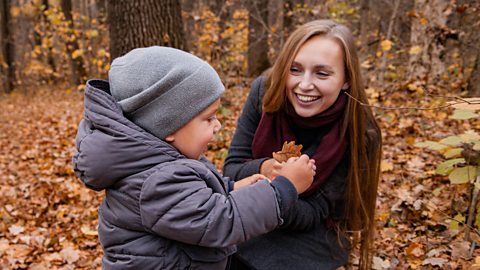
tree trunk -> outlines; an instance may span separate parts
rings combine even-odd
[[[284,5],[283,30],[285,41],[291,33],[295,30],[298,25],[295,24],[294,16],[294,12],[297,5],[303,5],[305,2],[305,0],[286,0],[284,1]]]
[[[271,29],[270,44],[270,59],[275,59],[283,46],[285,39],[283,32],[284,26],[284,0],[269,0],[269,15],[268,13],[269,19],[269,28]]]
[[[84,67],[82,54],[75,53],[77,54],[72,55],[79,50],[79,45],[76,37],[73,32],[74,26],[72,14],[72,4],[71,0],[61,0],[61,7],[65,17],[72,31],[71,35],[67,40],[66,46],[69,59],[72,69],[72,79],[73,83],[78,85],[84,83],[86,79],[86,72]]]
[[[226,29],[225,28],[225,23],[229,16],[229,4],[228,6],[227,0],[212,0],[210,1],[209,2],[209,8],[219,19],[219,23],[218,21],[219,27],[222,30]]]
[[[121,0],[108,0],[107,5],[107,15],[109,27],[110,39],[110,50],[111,58],[113,59],[126,53],[135,48],[157,45],[167,46],[185,50],[185,40],[183,30],[183,24],[181,14],[181,9],[179,0],[165,0],[159,1],[139,0],[135,1]]]
[[[454,38],[449,40],[447,44],[447,51],[454,59],[452,64],[460,63],[469,96],[476,97],[480,96],[480,48],[478,44],[480,44],[480,33],[478,30],[480,27],[480,22],[478,19],[478,12],[480,9],[480,2],[476,0],[457,0],[455,10],[451,15],[448,21],[449,28],[453,29]]]
[[[379,15],[377,10],[372,7],[371,0],[361,0],[359,4],[360,5],[359,10],[360,17],[359,24],[359,39],[361,43],[360,49],[362,53],[360,55],[362,63],[368,55],[375,55],[376,50],[376,46],[372,46],[378,43],[379,39],[378,35],[379,23]],[[385,9],[382,7],[383,11]]]
[[[400,0],[395,0],[394,6],[389,22],[387,32],[385,38],[385,40],[391,41],[392,37],[393,27],[395,23],[397,16],[398,11],[400,4]],[[378,81],[380,86],[383,86],[386,68],[387,66],[387,56],[388,52],[384,51],[386,52],[383,52],[382,58],[379,70],[379,77]]]
[[[449,2],[448,0],[415,0],[414,8],[415,16],[412,21],[411,42],[412,49],[416,48],[410,56],[409,62],[408,77],[409,81],[419,80],[425,83],[430,84],[436,83],[443,72],[445,68],[442,58],[445,51],[445,41],[444,29],[447,29],[446,24],[448,14],[446,13]]]
[[[471,74],[468,81],[468,85],[467,88],[469,96],[474,97],[480,97],[480,52],[479,54],[477,50],[476,60],[474,66],[473,66]]]
[[[88,2],[87,3],[88,16],[91,20],[95,18],[99,20],[99,21],[103,21],[104,18],[106,18],[106,1],[104,0],[83,0]]]
[[[218,18],[219,33],[221,34],[225,29],[226,27],[226,22],[227,20],[230,16],[230,6],[227,2],[229,1],[225,0],[212,0],[214,1],[209,1],[209,8]]]
[[[39,10],[40,14],[38,16],[38,20],[41,21],[44,26],[44,28],[34,32],[34,40],[36,46],[42,46],[42,35],[48,35],[47,38],[50,39],[52,38],[51,34],[52,32],[51,28],[50,23],[46,15],[50,7],[48,0],[42,0],[40,5],[44,6]],[[52,71],[51,76],[50,74],[49,79],[53,81],[56,68],[54,59],[52,55],[52,45],[48,44],[46,55],[42,55],[40,56],[40,60],[44,60],[44,56],[46,57],[47,64],[49,65]]]
[[[294,26],[293,25],[293,9],[295,4],[294,1],[290,0],[284,0],[283,3],[284,12],[283,13],[283,27],[284,39],[287,39],[290,34],[293,30]]]
[[[0,25],[1,31],[0,35],[1,51],[0,68],[3,79],[0,76],[0,80],[3,84],[4,92],[9,93],[13,90],[15,79],[15,75],[14,52],[14,45],[12,36],[9,30],[10,23],[11,19],[10,14],[10,0],[0,0]]]
[[[95,0],[95,4],[97,9],[97,12],[101,14],[100,15],[101,17],[106,16],[106,0]]]
[[[218,35],[219,37],[217,45],[212,52],[212,60],[214,61],[219,60],[227,49],[225,44],[225,40],[221,38],[222,33],[226,30],[227,23],[226,25],[227,20],[230,16],[230,6],[226,0],[210,0],[209,3],[209,8],[218,18]]]
[[[257,76],[267,69],[270,65],[268,57],[268,0],[257,1],[251,0],[248,2],[249,14],[249,22],[248,45],[249,43],[247,54],[248,67],[247,76]]]
[[[184,33],[191,33],[196,30],[195,29],[196,19],[195,21],[196,11],[197,13],[199,9],[200,11],[199,2],[197,1],[185,0],[181,0],[180,4],[184,15],[182,23],[183,23],[183,29]],[[189,50],[194,50],[196,45],[195,44],[195,39],[193,38],[185,38],[184,50],[188,51]]]
[[[369,18],[371,18],[370,14],[370,0],[360,0],[359,3],[359,12],[360,18],[358,22],[358,29],[360,34],[359,36],[362,46],[364,46],[369,43],[368,42],[368,38],[367,34],[368,34],[370,29],[369,24]]]

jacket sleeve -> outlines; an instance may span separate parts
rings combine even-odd
[[[280,201],[284,204],[283,208],[289,209],[297,200],[297,195],[293,186],[288,180],[276,183],[283,192],[278,192],[276,188],[266,180],[260,181],[255,184],[233,191],[228,195],[214,192],[205,182],[211,172],[207,169],[184,166],[179,169],[178,164],[164,166],[149,177],[142,188],[140,199],[140,213],[144,226],[153,233],[163,237],[189,244],[210,247],[225,247],[242,242],[275,229],[283,221],[280,217]],[[278,193],[283,198],[277,200]]]
[[[344,198],[348,166],[345,157],[340,164],[336,168],[332,174],[317,192],[305,198],[300,198],[296,204],[288,211],[284,217],[284,222],[281,227],[288,230],[303,231],[309,230],[315,227],[315,225],[321,222],[326,222],[327,218],[339,219],[343,216],[344,206]]]
[[[234,180],[238,180],[259,172],[262,162],[269,158],[253,159],[253,156],[251,147],[255,133],[261,118],[261,101],[264,89],[265,79],[264,77],[259,77],[253,81],[251,90],[248,96],[241,114],[237,122],[237,127],[230,146],[228,155],[225,161],[223,171],[226,176],[230,177]]]

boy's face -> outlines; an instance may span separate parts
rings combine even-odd
[[[164,139],[176,148],[184,155],[188,158],[193,159],[199,159],[202,154],[207,150],[207,145],[212,139],[215,133],[219,131],[222,126],[216,117],[216,113],[220,105],[220,99],[217,100],[185,125],[176,131],[171,135],[168,136]]]

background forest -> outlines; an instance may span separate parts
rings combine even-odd
[[[370,103],[382,128],[384,151],[376,217],[377,229],[374,253],[374,269],[480,269],[480,213],[477,201],[480,185],[480,30],[480,1],[476,0],[200,0],[131,1],[121,0],[0,0],[0,7],[0,220],[0,269],[101,269],[102,251],[97,239],[97,209],[103,194],[86,189],[75,176],[71,165],[76,129],[83,112],[83,91],[85,80],[93,78],[107,78],[110,61],[137,46],[166,45],[186,50],[206,60],[216,68],[227,88],[219,115],[223,128],[209,148],[207,155],[220,170],[252,79],[272,64],[286,38],[296,26],[314,19],[327,18],[346,24],[355,33]],[[354,268],[357,262],[354,255],[349,265]]]

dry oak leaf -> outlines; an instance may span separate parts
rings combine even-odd
[[[303,146],[301,144],[296,146],[295,141],[287,142],[286,140],[284,143],[281,151],[273,152],[272,155],[274,159],[278,162],[286,162],[289,158],[294,157],[300,157],[301,155],[301,150]]]

